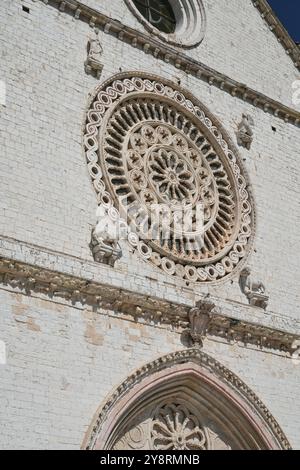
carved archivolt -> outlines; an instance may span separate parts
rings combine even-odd
[[[253,230],[253,209],[245,178],[235,150],[219,124],[194,97],[180,90],[170,82],[149,75],[130,73],[117,76],[100,87],[90,105],[84,135],[84,142],[89,171],[98,195],[98,202],[109,207],[113,204],[122,211],[126,209],[130,226],[134,228],[128,235],[128,241],[142,256],[171,275],[177,275],[191,281],[216,281],[231,273],[247,253]],[[176,228],[176,207],[183,207],[195,214],[200,205],[203,209],[203,228],[200,236],[194,221],[190,231],[179,234]],[[153,204],[165,204],[172,213],[168,238],[162,237],[161,226],[153,237],[156,228],[151,211]],[[141,219],[148,217],[147,233],[141,233]]]
[[[259,399],[237,376],[213,359],[197,349],[189,349],[164,356],[134,372],[117,388],[97,413],[87,434],[83,447],[89,449],[127,449],[162,450],[265,449],[289,449],[290,445],[277,422]]]

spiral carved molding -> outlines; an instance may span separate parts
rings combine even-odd
[[[246,179],[235,149],[218,122],[196,98],[166,80],[140,73],[122,73],[106,82],[98,88],[88,110],[84,134],[84,144],[89,171],[98,197],[98,202],[108,207],[114,206],[120,213],[120,220],[124,223],[121,216],[126,212],[130,228],[127,240],[141,256],[171,275],[176,275],[193,282],[203,282],[216,281],[229,275],[247,254],[253,234],[253,206],[247,186]],[[179,233],[176,229],[176,209],[180,207],[195,214],[198,206],[202,208],[203,225],[200,236],[196,228],[196,221],[192,219],[191,231]],[[152,208],[156,204],[163,205],[170,209],[171,216],[168,237],[163,236],[162,230],[153,219]],[[141,220],[146,217],[148,230],[141,231]]]

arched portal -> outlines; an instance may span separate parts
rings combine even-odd
[[[185,450],[244,449],[289,449],[290,445],[277,422],[259,399],[237,376],[213,359],[197,349],[190,349],[162,357],[138,370],[119,386],[97,413],[84,442],[83,447],[89,449],[124,449],[165,450],[180,449]]]

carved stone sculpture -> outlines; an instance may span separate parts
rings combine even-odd
[[[211,312],[215,306],[212,302],[206,301],[201,301],[196,307],[191,309],[189,313],[190,329],[190,334],[195,345],[202,347],[202,341],[207,331],[211,318]]]
[[[100,78],[103,67],[103,65],[101,62],[101,58],[103,51],[102,47],[99,40],[98,34],[98,30],[96,28],[88,38],[87,49],[87,58],[85,64],[85,69],[86,73],[94,76],[98,79]]]
[[[112,208],[109,209],[102,205],[100,205],[97,210],[98,222],[92,233],[91,248],[95,261],[106,264],[108,264],[113,267],[117,259],[119,259],[122,255],[122,251],[118,242],[119,219],[117,211]]]
[[[265,293],[265,287],[262,282],[256,282],[251,280],[250,276],[251,272],[249,268],[244,268],[240,275],[240,286],[243,293],[245,294],[249,301],[250,305],[261,308],[266,309],[268,303],[269,297]]]
[[[238,124],[237,136],[237,140],[239,146],[245,147],[249,151],[253,140],[253,132],[254,122],[251,116],[246,114],[242,114],[242,119],[239,125]]]

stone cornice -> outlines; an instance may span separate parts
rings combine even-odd
[[[132,46],[141,50],[147,54],[151,54],[158,59],[165,61],[207,83],[211,86],[214,86],[245,102],[254,106],[287,122],[300,127],[300,112],[297,111],[263,94],[248,87],[244,84],[237,81],[209,67],[202,63],[191,58],[181,50],[164,43],[152,35],[145,33],[124,25],[119,21],[115,20],[100,12],[87,6],[76,0],[38,0],[44,3],[56,7],[61,11],[71,14],[76,18],[87,23],[92,27],[97,27],[107,33]],[[283,45],[288,45],[290,40],[294,44],[293,53],[291,57],[295,57],[296,46],[277,19],[278,26],[274,29],[274,33],[281,31],[280,36]],[[256,2],[258,8],[262,8],[266,2],[261,0]],[[264,10],[264,14],[267,21],[271,21],[271,15]]]
[[[299,336],[285,333],[285,332],[267,328],[261,325],[254,324],[229,318],[222,315],[214,315],[211,320],[207,332],[208,335],[222,338],[231,343],[239,342],[244,344],[245,346],[249,344],[254,345],[260,348],[273,349],[286,352],[293,355],[299,344],[295,344],[300,338]]]
[[[205,298],[197,302],[197,306],[179,303],[143,293],[131,291],[112,283],[108,283],[108,272],[113,276],[114,268],[82,260],[76,260],[82,267],[85,263],[88,275],[78,275],[75,266],[70,265],[69,269],[64,271],[55,264],[55,259],[64,258],[63,254],[51,252],[46,259],[47,252],[39,252],[37,248],[20,244],[20,253],[31,252],[33,264],[2,255],[4,250],[0,255],[0,284],[18,292],[23,292],[27,294],[35,293],[45,295],[54,300],[63,299],[74,305],[78,302],[84,306],[92,306],[95,311],[109,310],[120,316],[130,316],[133,320],[165,327],[170,325],[179,332],[190,331],[190,311],[198,308],[200,316],[204,313],[206,302]],[[207,336],[221,338],[230,343],[237,342],[247,345],[253,345],[260,348],[281,351],[288,354],[293,355],[296,348],[300,343],[300,336],[291,332],[269,327],[261,323],[257,323],[229,317],[218,304],[218,299],[213,298],[214,306],[207,329]],[[98,271],[104,271],[102,277],[97,279],[92,273],[91,267]],[[42,265],[42,257],[46,261],[47,267]],[[62,259],[63,265],[68,260]]]
[[[300,72],[300,50],[299,48],[290,36],[266,0],[252,0],[252,2],[259,11],[262,17],[266,22],[271,30],[275,35],[284,48],[296,67]]]

